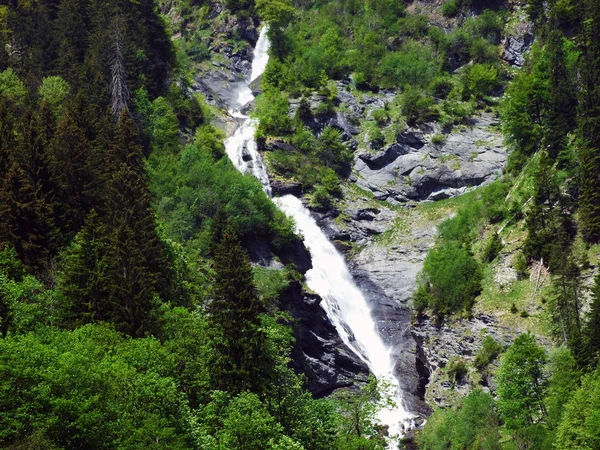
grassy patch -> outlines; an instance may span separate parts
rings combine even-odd
[[[288,282],[283,271],[275,269],[270,269],[259,266],[255,266],[253,269],[254,281],[260,296],[266,302],[270,302],[278,299],[283,290],[287,288]]]
[[[474,312],[490,313],[495,316],[500,324],[521,332],[530,331],[536,335],[545,334],[543,307],[541,301],[548,289],[549,279],[545,282],[543,287],[539,290],[534,299],[532,297],[535,286],[535,280],[531,281],[527,279],[514,281],[509,287],[501,287],[494,281],[494,265],[487,265],[484,269],[484,275],[482,284],[483,290],[481,294],[475,301]],[[522,311],[527,311],[527,318],[521,315]],[[510,312],[514,305],[516,312]]]

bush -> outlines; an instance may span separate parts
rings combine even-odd
[[[438,75],[441,69],[441,65],[435,53],[431,47],[412,41],[410,41],[397,52],[391,52],[386,54],[381,64],[380,71],[382,84],[388,86],[409,86],[427,87],[433,78]]]
[[[492,235],[487,242],[482,255],[482,260],[485,262],[492,262],[498,255],[503,247],[501,239],[497,232],[493,232]]]
[[[529,267],[527,259],[525,255],[522,251],[518,251],[513,258],[513,267],[517,273],[518,279],[523,279],[527,277],[529,273]]]
[[[447,0],[442,6],[442,14],[447,17],[453,17],[457,15],[459,11],[459,7],[458,0]]]
[[[278,136],[287,134],[292,131],[292,125],[291,120],[288,115],[288,100],[281,92],[274,90],[268,90],[256,99],[256,106],[255,113],[259,121],[258,130],[267,135],[273,135]]]
[[[469,311],[472,307],[476,297],[480,294],[482,277],[481,268],[470,252],[461,245],[455,242],[449,242],[431,250],[426,257],[421,275],[420,285],[415,296],[415,306],[419,308],[430,307],[439,315],[444,315],[454,313],[463,310]]]
[[[482,343],[482,348],[478,351],[474,360],[474,366],[480,370],[484,369],[499,356],[503,349],[502,345],[495,341],[492,336],[487,335],[484,339]]]
[[[433,96],[438,98],[445,99],[450,93],[454,87],[453,79],[448,76],[439,76],[434,78],[430,84],[429,90]]]
[[[458,384],[462,383],[468,372],[468,370],[465,361],[459,358],[457,359],[452,359],[448,364],[446,368],[446,373],[448,377],[454,384]]]
[[[491,395],[480,390],[475,390],[463,399],[452,409],[436,409],[433,414],[427,421],[422,433],[418,438],[419,449],[424,450],[471,449],[500,450],[499,422],[495,410],[493,399]]]
[[[402,94],[401,106],[402,114],[406,117],[408,124],[413,125],[419,122],[435,120],[440,114],[433,107],[434,104],[433,99],[424,95],[419,89],[408,89]]]
[[[372,117],[379,126],[384,126],[385,124],[389,119],[389,115],[387,111],[383,108],[379,109],[377,109],[373,111],[372,112]]]
[[[464,92],[464,97],[467,98],[471,95],[478,99],[480,99],[489,94],[499,85],[498,76],[498,69],[494,66],[490,64],[473,64],[465,69],[463,76]]]

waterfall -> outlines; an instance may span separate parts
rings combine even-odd
[[[260,181],[266,193],[271,196],[271,189],[267,170],[258,150],[254,137],[256,130],[257,122],[241,112],[242,108],[255,98],[249,87],[249,83],[255,80],[264,72],[268,59],[269,42],[267,36],[267,27],[263,27],[261,31],[254,51],[251,75],[249,80],[238,83],[233,86],[235,100],[233,105],[230,105],[229,114],[233,117],[243,122],[225,142],[226,153],[237,169],[243,173],[250,172]]]
[[[295,221],[297,230],[304,238],[304,242],[311,255],[313,268],[306,273],[307,285],[324,300],[321,304],[344,342],[361,360],[365,362],[378,380],[386,380],[391,383],[396,403],[396,408],[381,411],[379,419],[387,425],[391,436],[402,435],[404,427],[412,427],[413,416],[405,407],[397,380],[393,375],[393,361],[390,348],[386,347],[378,333],[367,302],[361,291],[356,285],[342,257],[318,226],[308,210],[297,197],[289,195],[273,200],[276,206]],[[237,100],[229,111],[231,117],[244,120],[233,135],[225,141],[226,151],[233,164],[243,173],[251,172],[259,179],[268,195],[271,195],[268,174],[255,142],[256,121],[241,113],[241,108],[255,98],[247,85],[262,74],[267,64],[269,44],[264,26],[261,33],[253,54],[252,74],[249,80],[236,86]]]

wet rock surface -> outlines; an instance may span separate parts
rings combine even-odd
[[[293,363],[296,370],[306,375],[308,380],[308,389],[317,397],[327,396],[337,389],[351,386],[357,382],[362,383],[368,381],[369,369],[342,341],[333,325],[320,305],[321,300],[319,296],[302,292],[298,289],[293,289],[285,297],[285,302],[282,306],[291,313],[296,322],[295,329],[296,345],[293,352]]]

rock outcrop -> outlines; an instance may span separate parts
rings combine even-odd
[[[408,129],[397,136],[396,142],[377,152],[359,151],[356,155],[354,167],[356,174],[355,181],[360,187],[372,191],[377,199],[386,200],[393,204],[404,203],[410,200],[439,200],[464,193],[468,188],[481,185],[492,181],[501,175],[507,158],[507,153],[502,144],[502,139],[498,131],[493,128],[499,124],[489,114],[473,119],[471,126],[462,128],[445,136],[441,142],[436,142],[436,137],[441,135],[427,135],[417,129]]]

